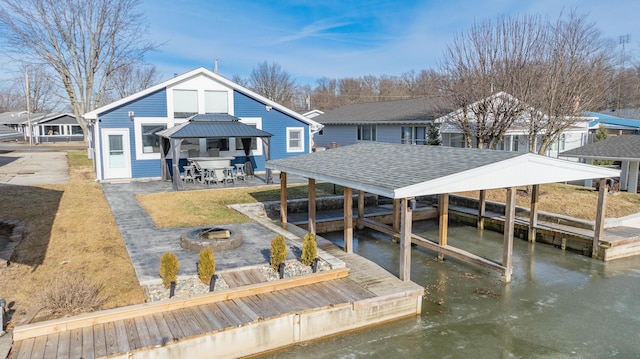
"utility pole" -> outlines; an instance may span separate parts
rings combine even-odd
[[[29,144],[33,146],[33,139],[32,135],[33,135],[31,120],[30,105],[30,86],[29,82],[28,69],[25,69],[26,101],[26,107],[28,123],[28,128]]]
[[[621,84],[623,80],[624,73],[625,67],[625,44],[629,43],[630,39],[630,35],[628,33],[627,35],[623,35],[619,36],[619,42],[622,46],[622,54],[621,69],[618,82],[618,92],[616,110],[619,110],[621,105]]]

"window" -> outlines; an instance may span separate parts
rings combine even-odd
[[[242,142],[242,138],[238,137],[236,139],[235,137],[236,150],[244,150],[244,147]],[[257,150],[257,138],[253,137],[252,139],[251,137],[251,150]],[[257,125],[253,124],[247,124],[248,126],[257,127]]]
[[[45,126],[44,127],[44,134],[47,135],[60,135],[60,126],[56,125],[47,125]]]
[[[513,136],[513,142],[511,151],[518,152],[519,150],[519,140],[520,142],[519,136],[515,135],[517,136]]]
[[[360,141],[376,141],[376,129],[375,125],[359,125],[357,128],[357,140]]]
[[[197,90],[173,90],[174,118],[187,118],[194,115],[198,113],[198,107]]]
[[[71,128],[71,134],[74,135],[83,135],[83,131],[81,127],[78,125],[72,125]]]
[[[465,146],[464,134],[460,133],[452,133],[450,136],[450,146],[453,147],[464,148]]]
[[[142,133],[143,153],[160,153],[159,136],[156,135],[156,132],[164,130],[167,128],[167,124],[142,124],[141,127]]]
[[[205,91],[205,113],[228,113],[228,95],[226,91]]]
[[[426,141],[426,127],[401,127],[401,144],[409,144],[424,145]]]
[[[287,128],[287,152],[304,152],[304,128]]]

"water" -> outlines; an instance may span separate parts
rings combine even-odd
[[[513,275],[511,284],[501,283],[498,274],[450,259],[443,262],[436,261],[434,252],[413,246],[411,279],[427,289],[421,315],[292,347],[266,355],[261,358],[551,358],[640,358],[640,257],[605,263],[543,244],[531,244],[517,238],[514,242]],[[450,223],[448,244],[500,261],[502,254],[502,234]],[[366,229],[354,232],[354,252],[372,260],[394,274],[398,274],[398,245],[392,242],[390,236]],[[426,221],[414,224],[414,232],[430,238],[437,238],[437,222]],[[342,231],[322,235],[342,247]]]

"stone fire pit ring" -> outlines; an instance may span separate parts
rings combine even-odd
[[[210,246],[214,252],[219,251],[223,251],[233,249],[238,247],[242,244],[243,240],[241,233],[226,228],[206,227],[185,232],[181,236],[181,247],[185,249],[198,252]]]

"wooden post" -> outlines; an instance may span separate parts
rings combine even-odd
[[[400,231],[400,222],[401,218],[400,205],[400,200],[398,199],[394,199],[393,202],[393,228],[394,232],[399,233]],[[398,235],[394,235],[392,239],[396,244],[399,240],[399,239]]]
[[[353,228],[352,189],[349,187],[344,187],[343,192],[344,190],[344,248],[345,252],[349,253],[353,253]]]
[[[486,201],[486,190],[480,190],[479,197],[478,207],[478,211],[477,228],[483,230],[484,228],[485,217]]]
[[[280,208],[280,212],[281,226],[286,229],[287,225],[287,179],[286,172],[280,172],[280,201],[281,203]]]
[[[508,283],[511,281],[512,269],[512,255],[513,247],[514,225],[515,214],[516,196],[516,187],[507,188],[507,190],[505,213],[504,232],[503,255],[502,265],[504,268],[504,273],[503,278],[504,282]]]
[[[364,219],[364,215],[365,197],[365,192],[361,190],[358,193],[358,220]],[[364,228],[364,224],[363,224],[359,221],[357,229],[362,229]]]
[[[540,185],[536,184],[537,185],[533,185],[531,196],[530,211],[530,215],[528,233],[528,242],[536,242],[537,229],[538,219],[537,213],[538,207],[539,189]]]
[[[410,281],[411,261],[411,245],[412,223],[412,211],[409,205],[409,198],[401,198],[401,226],[400,249],[400,266],[399,271],[401,280],[406,281]]]
[[[439,217],[439,246],[447,246],[448,228],[448,216],[449,194],[445,193],[439,195],[438,203]],[[444,254],[438,252],[438,260],[444,260]]]
[[[308,227],[309,233],[316,234],[316,196],[315,179],[309,177],[308,182]]]
[[[599,243],[603,237],[604,231],[604,225],[606,214],[606,208],[607,192],[606,179],[602,178],[599,182],[599,192],[595,225],[592,252],[592,257],[597,259],[599,250]]]

